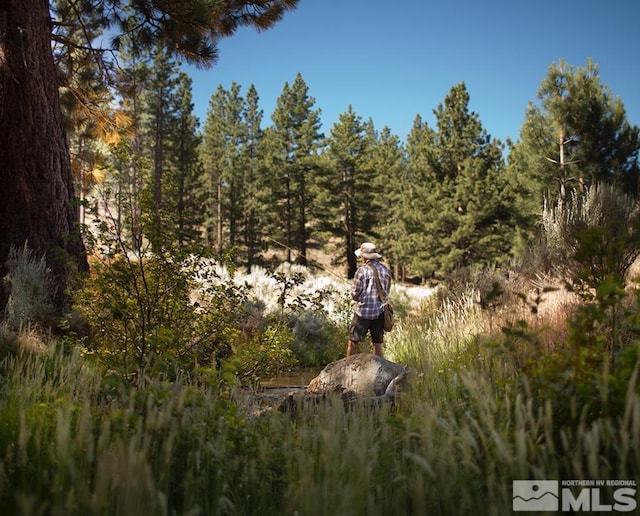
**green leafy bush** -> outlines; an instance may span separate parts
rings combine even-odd
[[[188,257],[181,261],[157,254],[142,258],[116,257],[107,262],[94,264],[94,274],[76,294],[76,307],[86,318],[93,331],[86,341],[87,350],[96,354],[106,367],[120,371],[126,376],[139,382],[162,375],[171,379],[177,374],[191,374],[197,367],[215,364],[217,353],[232,346],[239,332],[237,326],[246,297],[242,288],[227,282],[198,284],[195,277],[215,273],[202,268],[198,260]]]

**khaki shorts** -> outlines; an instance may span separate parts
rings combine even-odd
[[[349,333],[349,340],[356,342],[362,342],[366,337],[368,332],[371,332],[372,343],[377,344],[382,344],[384,336],[384,312],[377,319],[373,320],[365,319],[357,314],[354,314],[351,322]]]

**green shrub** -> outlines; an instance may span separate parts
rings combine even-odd
[[[577,275],[589,283],[592,288],[609,276],[614,275],[624,281],[631,266],[640,255],[640,207],[636,198],[623,192],[616,185],[606,184],[595,184],[581,193],[574,190],[568,200],[559,200],[555,203],[546,202],[543,213],[544,247],[548,256],[548,262],[566,278],[570,279]]]
[[[238,322],[243,313],[242,308],[246,298],[243,289],[230,282],[198,283],[195,279],[204,273],[198,261],[190,257],[180,260],[157,254],[143,258],[133,258],[120,255],[106,262],[94,264],[94,274],[76,294],[75,306],[86,318],[91,328],[91,337],[85,341],[88,350],[96,354],[107,368],[117,369],[125,376],[140,382],[162,375],[171,379],[177,374],[189,375],[199,366],[215,365],[217,352],[230,348],[238,333]]]
[[[10,293],[6,307],[5,322],[10,328],[17,329],[21,326],[31,323],[40,323],[53,314],[52,292],[48,269],[44,257],[37,258],[33,252],[26,243],[20,250],[12,246],[7,264],[8,270],[7,280],[10,286]]]
[[[294,338],[291,347],[300,365],[304,367],[325,365],[344,356],[347,338],[347,325],[340,326],[326,317],[323,312],[316,310],[299,312],[293,321]]]

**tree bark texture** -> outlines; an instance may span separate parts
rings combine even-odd
[[[87,267],[85,249],[77,231],[78,209],[75,200],[68,147],[60,108],[56,75],[51,46],[49,0],[0,0],[0,279],[5,277],[7,272],[6,262],[12,245],[20,249],[25,243],[40,256],[45,256],[52,275],[55,302],[60,308],[68,278],[70,262],[83,269]],[[0,315],[4,310],[7,299],[6,288],[0,296]]]

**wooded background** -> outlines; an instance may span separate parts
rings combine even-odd
[[[29,244],[37,254],[46,255],[61,297],[68,280],[69,260],[86,270],[86,248],[105,226],[90,227],[108,217],[122,241],[164,252],[191,247],[231,258],[239,267],[267,264],[277,250],[279,258],[309,264],[311,250],[318,250],[351,277],[357,265],[352,251],[364,240],[375,240],[391,266],[396,280],[423,282],[468,266],[500,264],[522,255],[538,239],[543,207],[555,205],[599,182],[614,183],[625,193],[637,196],[640,131],[628,123],[623,103],[601,81],[596,63],[575,67],[561,60],[551,64],[539,87],[538,98],[530,103],[517,140],[503,142],[493,139],[483,127],[480,114],[469,111],[470,93],[463,82],[452,86],[448,94],[434,109],[434,127],[417,115],[406,141],[349,107],[325,135],[321,130],[321,109],[301,74],[285,82],[273,112],[265,116],[255,86],[235,84],[212,91],[206,121],[194,117],[190,77],[181,71],[178,58],[205,65],[215,63],[218,41],[242,25],[269,28],[297,3],[293,0],[227,3],[199,0],[173,2],[171,6],[150,1],[124,6],[118,2],[55,0],[48,5],[34,0],[19,2],[2,1],[7,26],[0,44],[2,119],[0,123],[1,161],[0,263],[5,263],[12,247]]]

